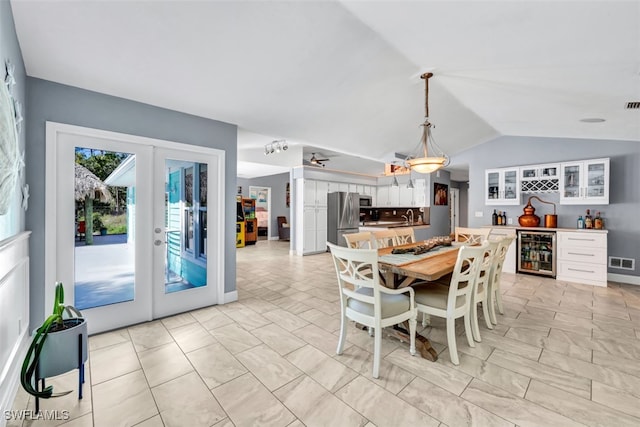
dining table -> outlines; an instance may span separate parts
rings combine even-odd
[[[449,244],[435,245],[431,242],[418,242],[382,248],[378,248],[378,264],[380,272],[383,277],[383,284],[387,287],[398,289],[423,281],[434,282],[452,273],[458,256],[459,246]],[[433,348],[428,338],[416,333],[416,348],[423,358],[433,361],[437,360],[437,353]],[[408,321],[390,330],[390,335],[395,337],[401,341],[410,341]],[[423,248],[433,246],[426,251],[422,252]],[[421,246],[416,253],[411,251]]]

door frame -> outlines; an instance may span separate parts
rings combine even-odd
[[[58,240],[57,219],[58,206],[57,199],[58,175],[58,147],[64,136],[105,139],[148,147],[155,147],[186,151],[198,153],[211,154],[217,158],[216,172],[217,193],[221,201],[212,213],[215,219],[210,224],[218,229],[220,238],[215,243],[216,255],[212,260],[211,267],[215,268],[217,304],[223,304],[225,300],[224,285],[225,263],[225,235],[224,231],[225,219],[224,201],[225,197],[225,151],[218,149],[163,140],[55,122],[46,121],[45,154],[45,215],[44,246],[45,250],[44,271],[44,317],[48,316],[50,308],[53,304],[55,283],[57,279],[58,247],[60,243]],[[148,252],[151,261],[151,254],[153,250],[152,228],[153,224],[153,206],[148,213]],[[152,319],[153,300],[149,299],[148,320]],[[153,166],[146,173],[151,183]],[[142,230],[136,230],[137,238],[141,236],[137,233]]]
[[[272,239],[271,235],[272,229],[272,219],[271,194],[272,190],[271,187],[250,185],[249,188],[249,197],[251,197],[251,188],[260,189],[267,189],[267,203],[268,215],[267,230],[268,228],[267,235],[267,240],[276,240],[276,236]],[[257,205],[257,198],[256,203]]]
[[[459,226],[459,221],[460,205],[459,207],[460,190],[457,188],[450,188],[450,232],[455,234],[455,228]]]

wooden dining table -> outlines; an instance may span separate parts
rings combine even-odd
[[[392,254],[393,249],[411,249],[426,242],[417,242],[408,244],[378,249],[379,262],[378,260],[379,269],[384,278],[384,285],[391,288],[400,288],[409,286],[417,281],[435,281],[453,272],[458,255],[459,247],[455,246],[437,246],[423,254],[415,255],[410,253],[398,254]],[[416,333],[416,348],[423,358],[433,361],[437,361],[437,353],[432,347],[428,338]],[[390,334],[401,341],[406,341],[410,339],[408,332],[408,323],[404,322],[403,324],[392,329]]]

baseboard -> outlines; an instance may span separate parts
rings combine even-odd
[[[225,304],[237,301],[238,299],[238,294],[237,289],[236,291],[228,292],[227,291],[224,295],[224,299],[223,304]]]
[[[16,394],[20,385],[20,373],[23,359],[30,342],[30,338],[25,328],[25,330],[21,337],[20,344],[12,356],[8,364],[8,368],[4,373],[3,378],[0,378],[0,407],[3,411],[0,415],[0,427],[4,427],[6,424],[4,410],[10,410],[12,409]]]
[[[280,236],[271,236],[267,239],[270,240],[280,240],[279,237]]]
[[[607,276],[608,281],[623,283],[628,284],[636,285],[640,286],[640,276],[633,276],[620,274],[608,273]]]

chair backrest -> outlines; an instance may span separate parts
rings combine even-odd
[[[503,265],[509,248],[511,244],[515,238],[515,235],[508,235],[498,240],[496,240],[498,244],[492,265],[490,276],[491,283],[495,283],[499,282],[502,271]]]
[[[394,228],[393,230],[396,234],[396,244],[399,245],[411,243],[415,243],[415,235],[413,227],[404,227],[400,228]]]
[[[488,287],[492,276],[491,275],[496,258],[496,254],[502,239],[495,240],[488,240],[486,249],[478,270],[475,288],[478,289],[482,286],[485,291]]]
[[[491,228],[474,228],[456,227],[455,232],[455,242],[474,244],[479,244],[488,238]]]
[[[377,248],[383,248],[391,246],[396,246],[397,242],[396,238],[397,238],[395,231],[391,229],[387,229],[385,230],[381,230],[372,232],[373,234],[373,238]]]
[[[278,228],[281,228],[283,224],[287,223],[287,220],[285,216],[278,216],[277,219]]]
[[[459,250],[457,259],[452,274],[449,290],[447,307],[447,311],[454,311],[456,308],[457,296],[465,296],[467,303],[467,308],[473,291],[475,290],[475,286],[480,266],[485,256],[485,253],[490,244],[485,241],[482,245],[476,246],[461,246]]]
[[[346,304],[345,297],[355,299],[365,303],[374,305],[374,312],[376,317],[381,317],[381,313],[379,272],[378,265],[378,251],[375,249],[357,249],[341,247],[327,242],[334,264],[341,296],[341,304]],[[373,296],[355,292],[355,290],[364,287],[369,288],[373,288]],[[346,286],[349,283],[352,287]]]
[[[366,231],[365,232],[351,233],[343,235],[346,241],[348,248],[359,249],[375,249],[375,244],[373,240],[372,232]]]

